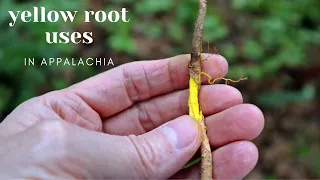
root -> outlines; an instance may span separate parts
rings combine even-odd
[[[206,126],[204,122],[204,117],[203,116],[203,120],[200,121],[200,125],[202,129],[202,133],[203,141],[201,145],[201,179],[204,180],[212,179],[212,172],[213,170],[212,155],[209,140],[206,131]]]
[[[201,75],[205,75],[208,79],[208,83],[210,84],[214,84],[216,81],[220,80],[224,80],[226,84],[229,84],[229,82],[233,82],[236,83],[241,81],[249,79],[246,77],[247,78],[242,78],[242,77],[237,80],[235,80],[224,78],[220,77],[222,78],[217,78],[213,79],[211,76],[204,72],[201,72]]]
[[[207,134],[206,127],[203,114],[200,108],[199,101],[199,93],[201,85],[201,75],[207,76],[209,84],[214,84],[218,80],[225,80],[226,84],[230,82],[239,82],[248,78],[240,78],[239,80],[235,80],[223,78],[218,78],[214,79],[206,73],[202,71],[201,62],[207,60],[210,56],[203,60],[201,59],[202,45],[204,21],[206,15],[207,7],[207,0],[198,0],[199,4],[199,8],[198,17],[195,26],[192,43],[191,59],[188,64],[190,77],[189,86],[189,97],[188,102],[189,110],[189,114],[192,118],[198,122],[202,132],[201,157],[201,180],[209,180],[213,179],[213,168],[212,155],[209,140]],[[217,49],[214,50],[217,52]],[[208,49],[209,52],[209,46]]]
[[[201,73],[202,75],[201,60],[202,44],[203,34],[204,20],[206,15],[207,7],[207,0],[198,0],[199,4],[199,8],[198,17],[195,26],[192,43],[191,59],[189,63],[190,82],[189,87],[189,98],[188,102],[189,108],[189,114],[192,118],[198,122],[201,128],[202,132],[202,139],[203,137],[201,148],[201,180],[207,180],[212,179],[212,159],[211,150],[207,134],[206,133],[206,128],[204,118],[201,111],[199,103],[199,92],[201,85]]]
[[[189,114],[192,118],[198,122],[201,129],[202,142],[201,147],[201,179],[203,180],[207,180],[212,179],[212,157],[211,150],[208,137],[207,134],[206,127],[204,119],[199,103],[199,93],[200,85],[191,77],[190,76],[189,93],[189,98],[188,102],[189,108]]]

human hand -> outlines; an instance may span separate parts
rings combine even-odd
[[[154,178],[159,179],[170,178],[199,178],[200,172],[198,165],[181,171],[180,170],[197,151],[201,143],[200,133],[196,122],[186,115],[188,111],[187,101],[188,97],[188,54],[158,61],[135,62],[123,65],[62,90],[54,91],[27,101],[15,109],[0,125],[0,178],[117,178],[136,179]],[[230,86],[218,85],[202,85],[200,97],[200,103],[206,121],[209,139],[214,150],[213,155],[214,178],[242,178],[248,174],[256,164],[258,157],[257,147],[249,141],[258,136],[263,129],[264,119],[262,112],[255,105],[242,104],[242,96],[238,90]],[[227,72],[228,66],[226,60],[220,56],[212,55],[204,64],[204,71],[214,77],[223,77]]]

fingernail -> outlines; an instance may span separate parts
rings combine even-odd
[[[197,123],[191,117],[187,116],[183,116],[164,125],[163,128],[165,134],[170,141],[175,145],[177,149],[182,149],[187,147],[191,145],[196,139],[198,137],[199,131]]]

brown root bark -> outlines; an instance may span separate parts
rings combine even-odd
[[[198,16],[197,21],[196,21],[193,35],[192,46],[191,54],[190,69],[190,76],[194,78],[197,82],[198,83],[202,83],[199,81],[201,78],[201,61],[202,43],[203,35],[204,21],[206,16],[207,6],[207,0],[198,0],[199,4]]]
[[[203,119],[201,122],[200,120],[200,124],[202,131],[202,136],[203,138],[201,146],[201,180],[209,180],[213,179],[212,159],[212,155],[209,140],[206,131],[206,127]]]
[[[198,17],[195,26],[192,43],[191,60],[189,63],[189,68],[190,78],[194,79],[198,86],[198,91],[200,90],[201,84],[201,71],[202,73],[201,62],[202,43],[203,35],[204,21],[206,16],[207,6],[207,0],[198,0],[199,4],[199,8]],[[212,159],[211,150],[208,137],[206,131],[206,127],[205,122],[203,117],[202,116],[202,120],[198,121],[202,130],[202,136],[203,138],[201,148],[201,179],[204,180],[208,180],[213,178],[212,173]]]

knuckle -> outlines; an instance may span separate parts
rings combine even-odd
[[[124,66],[122,70],[126,90],[128,94],[128,95],[132,102],[136,102],[140,100],[140,97],[138,87],[137,87],[133,78],[134,76],[131,74],[129,72],[125,66]]]
[[[37,127],[36,125],[36,132],[38,140],[37,147],[35,151],[38,153],[42,153],[44,151],[48,151],[51,152],[50,157],[53,162],[59,163],[64,162],[70,158],[70,141],[67,137],[67,133],[69,128],[67,123],[62,121],[63,120],[46,120],[41,122]]]
[[[53,140],[55,141],[59,140],[60,142],[65,140],[67,135],[66,136],[67,131],[67,127],[66,123],[60,120],[46,120],[42,122],[41,122],[39,126],[37,128],[39,137],[44,141],[49,141]]]
[[[145,132],[147,132],[151,130],[156,127],[152,119],[150,114],[148,113],[150,113],[143,104],[137,104],[136,106],[135,104],[136,111],[137,109],[137,114],[138,114],[137,116],[140,124],[142,128],[143,128]]]
[[[128,137],[135,150],[134,149],[135,156],[137,159],[136,167],[135,167],[142,177],[150,178],[151,177],[155,177],[157,173],[157,169],[160,165],[160,160],[156,157],[160,157],[156,154],[158,153],[154,147],[145,139],[141,136],[129,135]]]

